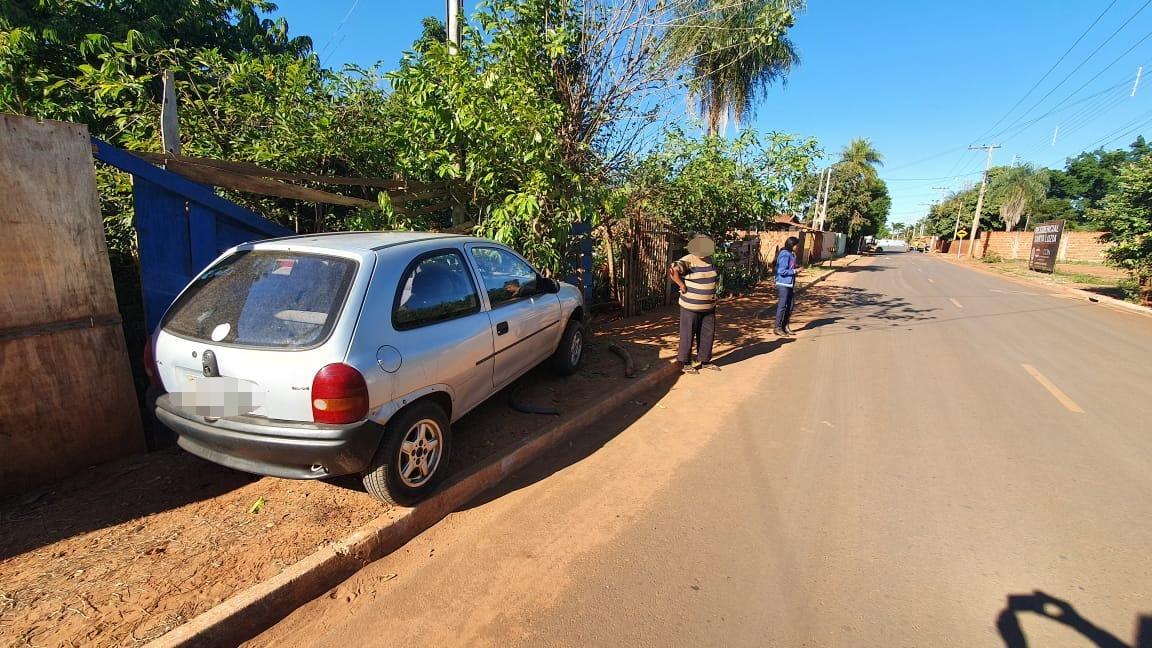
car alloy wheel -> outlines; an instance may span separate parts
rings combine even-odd
[[[436,472],[442,456],[443,440],[443,432],[438,422],[431,419],[421,419],[412,425],[405,434],[400,446],[397,468],[401,482],[408,488],[419,488],[429,481]]]
[[[572,366],[578,366],[582,358],[583,346],[583,334],[582,330],[577,330],[574,334],[571,341],[569,355],[570,362]]]

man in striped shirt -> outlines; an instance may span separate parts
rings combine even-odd
[[[699,369],[720,370],[711,361],[715,329],[715,306],[718,274],[711,260],[716,248],[714,242],[706,236],[696,235],[688,244],[688,254],[671,265],[669,275],[679,288],[680,319],[678,360],[684,373],[698,373]],[[691,363],[691,353],[694,340],[697,347],[698,363]]]

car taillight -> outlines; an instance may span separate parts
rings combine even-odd
[[[366,383],[362,375],[357,369],[343,363],[334,363],[323,367],[315,376],[311,387],[312,408],[314,421],[318,423],[335,424],[353,423],[364,419],[367,415],[369,407],[369,398]]]
[[[150,339],[145,344],[143,357],[144,367],[144,371],[149,380],[150,385],[158,389],[162,389],[163,385],[160,379],[156,362],[152,343]]]

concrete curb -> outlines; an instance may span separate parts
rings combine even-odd
[[[290,612],[339,584],[370,563],[391,553],[448,515],[562,442],[575,432],[591,424],[635,397],[678,373],[677,364],[660,362],[656,367],[584,411],[516,444],[506,453],[451,479],[428,499],[414,508],[396,509],[397,517],[381,516],[364,525],[344,539],[315,552],[267,580],[247,588],[148,644],[152,648],[235,645],[252,638],[287,616]]]
[[[934,255],[934,257],[957,266],[1000,277],[1025,285],[1046,287],[1083,298],[1090,302],[1121,309],[1148,316],[1152,316],[1152,308],[1147,307],[1077,288],[1060,284],[1034,281],[1025,277],[999,272],[989,268],[984,268],[950,258]]]

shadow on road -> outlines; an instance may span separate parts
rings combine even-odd
[[[805,331],[819,328],[833,324],[843,319],[843,317],[836,316],[832,317],[825,317],[811,320],[799,330]]]
[[[550,450],[527,466],[463,506],[460,510],[468,510],[480,507],[499,498],[543,480],[560,471],[592,455],[638,420],[672,389],[679,378],[675,377],[663,381],[654,387],[605,417],[598,424],[584,428],[575,434],[567,444]]]
[[[817,328],[845,319],[836,313],[856,314],[855,320],[876,319],[891,323],[896,322],[901,323],[934,320],[938,317],[928,314],[940,310],[936,308],[915,308],[907,301],[902,298],[869,291],[862,288],[847,286],[823,286],[820,291],[810,296],[806,294],[798,299],[797,308],[809,309],[821,313],[829,313],[827,317],[812,321],[804,328]]]
[[[849,266],[840,266],[836,267],[838,272],[849,273],[849,274],[863,272],[879,272],[893,269],[889,266],[879,265],[851,265]]]
[[[1020,613],[1032,613],[1064,625],[1074,630],[1099,648],[1152,648],[1152,616],[1143,615],[1139,617],[1135,642],[1130,645],[1081,616],[1071,604],[1041,591],[1036,591],[1031,594],[1008,595],[1006,608],[999,615],[996,626],[1007,648],[1028,648],[1029,644],[1020,625],[1019,618]]]
[[[717,356],[714,359],[714,363],[720,367],[731,365],[762,355],[766,354],[778,349],[784,345],[796,341],[792,338],[780,338],[775,340],[753,342]]]

